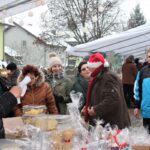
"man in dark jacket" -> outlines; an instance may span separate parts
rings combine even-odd
[[[122,129],[126,127],[130,126],[130,120],[126,103],[124,98],[122,85],[121,82],[117,76],[112,73],[108,70],[108,63],[104,58],[102,54],[98,53],[91,55],[87,63],[89,68],[92,72],[91,77],[92,75],[93,79],[89,85],[88,90],[85,111],[86,116],[85,117],[85,118],[87,122],[89,118],[89,122],[91,125],[95,125],[94,120],[95,119],[103,119],[104,121],[104,125],[108,123],[112,125],[117,125],[119,129]]]
[[[21,89],[19,87],[15,86],[11,88],[10,91],[6,92],[2,95],[0,97],[0,138],[5,138],[5,134],[2,120],[3,117],[7,116],[7,115],[13,108],[17,103],[17,99],[16,98],[20,97],[21,91]]]
[[[7,65],[7,70],[10,70],[10,73],[8,75],[8,79],[10,82],[12,86],[18,85],[17,84],[17,79],[20,73],[19,69],[18,69],[16,64],[12,62]]]

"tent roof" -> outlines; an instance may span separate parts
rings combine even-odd
[[[17,14],[31,9],[37,7],[41,5],[43,5],[49,0],[0,0],[0,18],[4,18],[12,16]]]
[[[147,48],[150,47],[150,24],[146,24],[141,26],[113,35],[111,35],[107,36],[94,41],[83,44],[78,45],[74,47],[68,47],[66,51],[69,54],[79,56],[85,56],[92,52],[110,52],[118,53],[124,56],[132,54],[132,55],[137,56],[137,54],[141,52],[141,56],[143,53],[144,55]]]

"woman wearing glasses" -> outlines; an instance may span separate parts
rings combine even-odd
[[[87,66],[87,62],[80,62],[80,64],[78,66],[78,73],[75,81],[72,87],[72,89],[73,91],[82,93],[82,96],[80,105],[79,109],[82,110],[82,109],[85,105],[86,100],[86,96],[88,87],[88,81],[89,83],[91,76],[90,78],[91,73],[88,68]]]

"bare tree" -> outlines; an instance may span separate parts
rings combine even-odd
[[[77,44],[85,43],[102,37],[109,34],[113,31],[114,31],[118,30],[119,26],[119,20],[117,19],[120,13],[119,5],[120,1],[118,0],[50,0],[48,7],[49,11],[49,15],[43,15],[41,19],[42,19],[42,25],[45,29],[45,30],[41,36],[44,40],[58,41],[55,39],[67,38],[71,32],[72,36],[73,35],[77,42]],[[65,33],[69,33],[64,35],[64,31],[68,31]]]

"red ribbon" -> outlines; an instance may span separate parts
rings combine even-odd
[[[117,135],[119,135],[121,131],[119,130],[118,129],[116,135],[114,135],[114,140],[118,147],[123,148],[127,147],[129,145],[125,142],[121,144],[119,143],[117,139]]]
[[[70,143],[72,141],[70,140],[64,140],[65,143]]]

